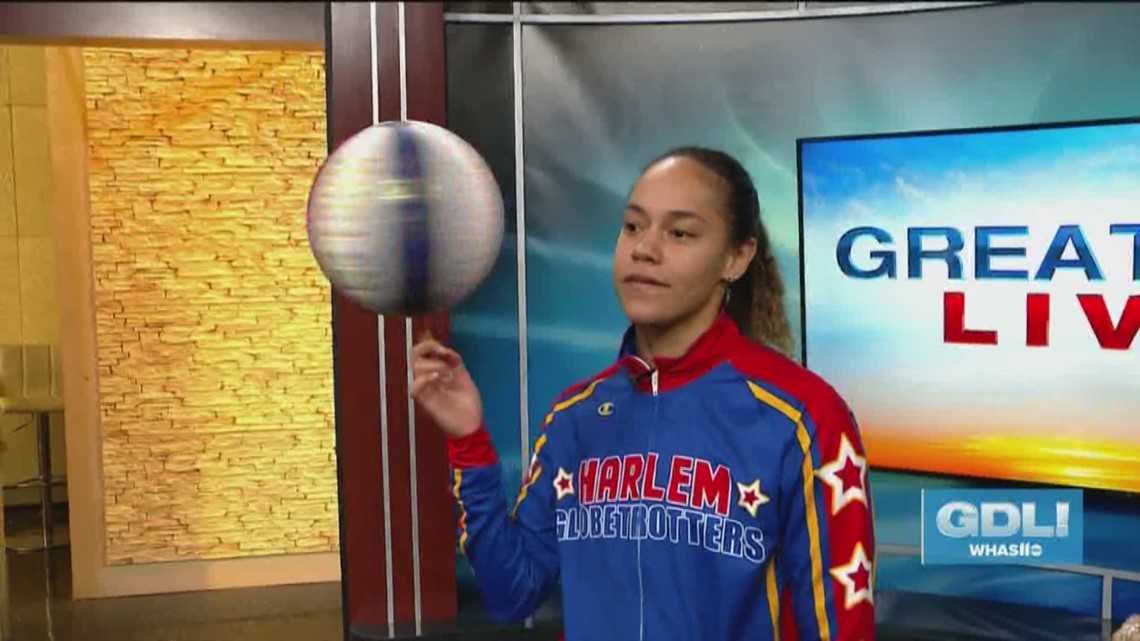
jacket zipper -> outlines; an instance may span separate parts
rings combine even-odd
[[[642,538],[637,538],[637,556],[639,591],[639,641],[645,641],[645,598],[641,552]],[[646,460],[652,449],[652,438],[657,419],[659,384],[659,373],[657,369],[652,369],[650,375],[651,388],[653,399],[653,409],[647,442]],[[649,365],[638,359],[649,368]],[[648,479],[651,484],[653,479]]]
[[[636,542],[637,564],[639,592],[639,641],[644,641],[644,595],[643,574],[641,552],[642,537],[637,537]],[[651,433],[647,435],[646,452],[646,459],[651,448]],[[639,358],[635,357],[639,363],[649,369],[649,365]],[[644,508],[644,502],[640,503]]]

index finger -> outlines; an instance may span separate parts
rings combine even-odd
[[[426,329],[420,333],[419,341],[414,344],[412,351],[414,357],[419,357],[427,355],[436,351],[441,347],[439,343],[433,336],[430,330]]]
[[[430,331],[425,329],[420,335],[422,340],[412,347],[413,358],[432,357],[441,359],[453,365],[457,364],[462,361],[457,352],[441,343],[435,339]]]

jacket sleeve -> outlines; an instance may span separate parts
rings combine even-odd
[[[841,398],[837,395],[809,405],[806,413],[791,415],[797,432],[795,441],[787,451],[782,471],[782,494],[788,498],[783,505],[783,546],[776,559],[784,582],[784,626],[794,625],[795,633],[784,636],[801,640],[870,641],[875,638],[874,598],[875,550],[872,506],[867,477],[868,466],[856,421]]]
[[[502,470],[488,433],[483,427],[476,434],[449,442],[449,457],[452,476],[452,492],[459,506],[458,539],[460,553],[467,556],[490,616],[501,623],[515,623],[532,614],[543,602],[558,578],[559,570],[553,495],[553,483],[546,448],[546,431],[536,440],[531,464],[513,508],[509,510],[502,484]]]

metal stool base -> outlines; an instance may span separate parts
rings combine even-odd
[[[52,476],[50,440],[50,413],[43,412],[35,414],[37,433],[38,477],[16,484],[12,488],[23,488],[38,487],[40,491],[40,502],[42,537],[42,545],[25,548],[18,548],[8,543],[7,549],[17,553],[27,553],[64,547],[55,543],[55,533],[54,504],[52,494],[53,487],[66,486],[66,481]]]

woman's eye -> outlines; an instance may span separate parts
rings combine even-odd
[[[693,237],[693,234],[685,230],[675,229],[670,231],[670,233],[674,238],[681,239],[687,239]]]
[[[623,231],[627,233],[633,233],[637,231],[637,228],[635,224],[630,222],[624,222],[623,225]]]

